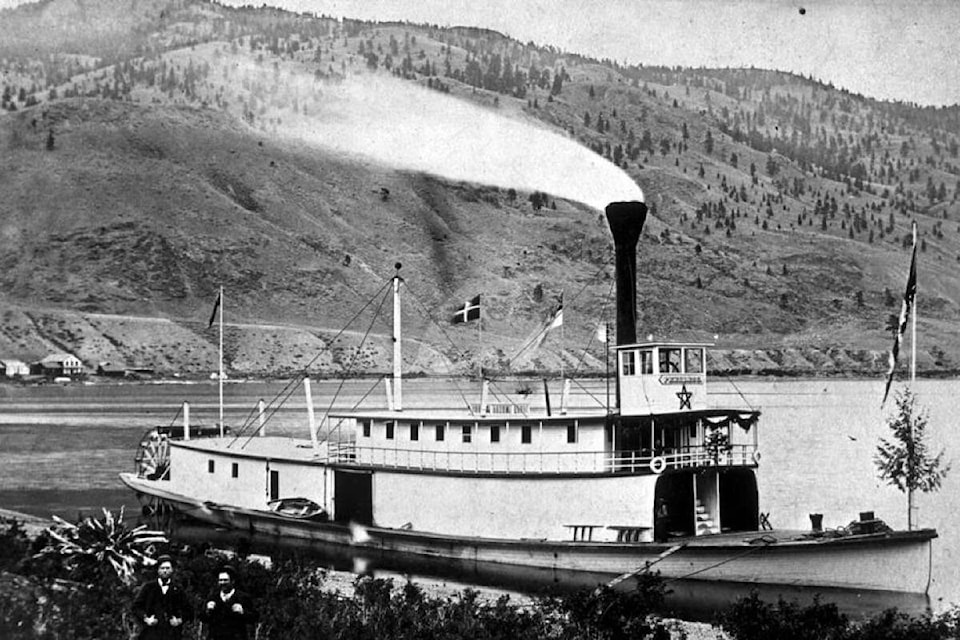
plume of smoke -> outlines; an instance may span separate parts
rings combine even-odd
[[[284,113],[275,132],[348,155],[358,156],[394,168],[428,173],[451,179],[527,191],[540,191],[602,209],[610,201],[644,199],[641,189],[623,170],[573,140],[538,126],[408,82],[383,75],[352,76],[339,83],[315,84],[310,76],[283,79],[312,89],[311,108]]]

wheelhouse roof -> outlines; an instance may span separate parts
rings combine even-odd
[[[648,341],[644,342],[612,346],[611,349],[616,350],[643,348],[666,347],[680,347],[707,348],[715,346],[715,343],[697,342],[661,341]]]

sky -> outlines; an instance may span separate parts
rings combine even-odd
[[[661,64],[686,66],[770,68],[807,75],[866,96],[929,105],[960,104],[960,5],[960,0],[270,0],[266,3],[295,11],[309,11],[336,17],[424,22],[445,26],[478,26],[494,29],[522,41],[553,45],[564,50],[631,64]],[[221,0],[226,4],[262,4],[265,0]],[[0,7],[11,6],[23,0],[0,0]]]
[[[931,105],[948,105],[960,102],[960,5],[958,0],[455,0],[269,0],[271,4],[298,11],[310,11],[338,17],[426,22],[444,26],[479,26],[494,29],[519,40],[553,45],[565,50],[635,64],[658,64],[713,67],[722,66],[770,68],[802,74],[872,97]],[[246,4],[246,0],[224,0],[231,4]]]

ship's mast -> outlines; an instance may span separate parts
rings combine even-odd
[[[224,376],[223,361],[223,321],[224,311],[223,288],[221,284],[219,295],[220,300],[219,319],[219,358],[218,379],[219,401],[219,427],[220,437],[224,437],[223,398],[223,380]]]
[[[402,279],[399,274],[401,263],[397,262],[395,265],[396,272],[393,278],[393,290],[394,294],[393,303],[393,355],[394,407],[396,411],[402,411],[402,381],[401,332],[401,311],[400,286]]]

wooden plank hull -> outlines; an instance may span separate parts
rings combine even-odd
[[[676,588],[682,583],[720,583],[745,586],[758,585],[913,594],[926,594],[930,576],[930,545],[937,532],[931,530],[810,539],[793,532],[759,532],[703,536],[666,543],[620,543],[481,538],[297,519],[272,512],[202,502],[168,491],[162,481],[143,480],[132,474],[121,474],[122,481],[139,494],[161,502],[189,518],[245,535],[345,553],[365,561],[388,564],[406,559],[414,563],[457,567],[460,574],[525,572],[534,583],[555,584],[562,580],[591,587],[648,565]]]

